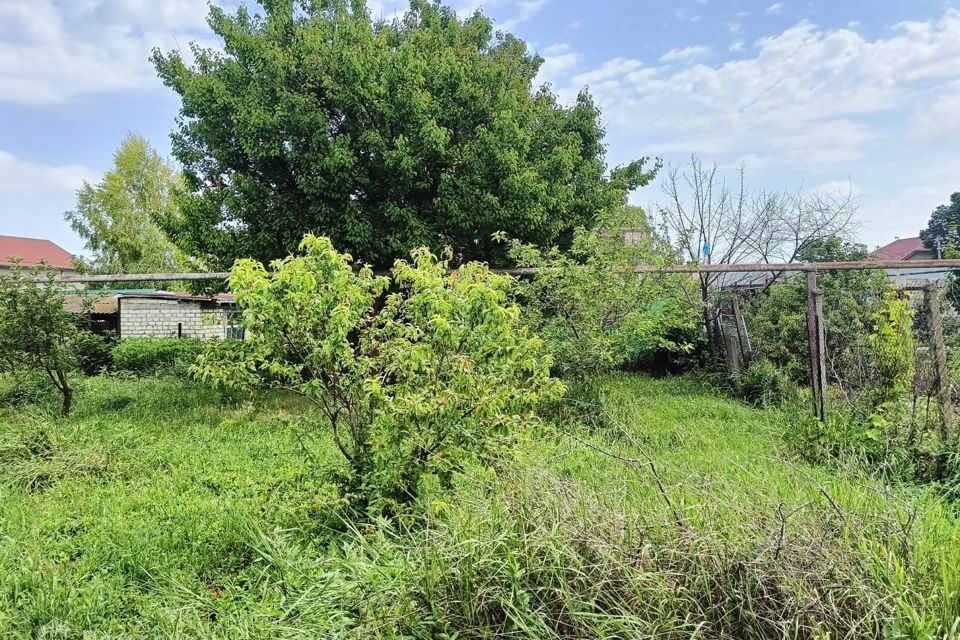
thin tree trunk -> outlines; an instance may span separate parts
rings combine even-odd
[[[62,409],[62,415],[66,417],[69,415],[72,407],[73,391],[72,387],[70,386],[66,375],[62,370],[58,370],[56,373],[58,385],[63,396]]]

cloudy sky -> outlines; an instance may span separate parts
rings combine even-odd
[[[766,188],[853,188],[864,223],[861,239],[872,246],[919,232],[933,208],[960,188],[960,0],[823,0],[783,2],[732,0],[452,0],[459,11],[482,9],[500,25],[528,41],[546,60],[540,75],[567,101],[587,85],[603,110],[612,164],[646,154],[678,165],[694,152],[731,170],[745,162],[750,185]],[[207,0],[0,0],[0,234],[47,237],[76,252],[82,245],[61,219],[84,180],[95,181],[109,167],[113,151],[128,131],[143,133],[166,155],[178,103],[175,95],[161,85],[147,59],[152,47],[185,49],[191,40],[214,44],[204,22]],[[369,1],[375,14],[389,17],[404,6],[403,0]],[[655,185],[635,193],[635,202],[648,206],[660,195]]]

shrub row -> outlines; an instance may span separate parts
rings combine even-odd
[[[130,338],[120,342],[112,349],[112,369],[142,375],[170,374],[187,376],[189,367],[203,350],[203,342],[195,339],[156,338]]]
[[[124,372],[140,375],[155,375],[160,374],[187,375],[189,367],[202,351],[203,343],[196,339],[158,338],[131,338],[119,341],[111,334],[99,334],[83,331],[78,334],[75,344],[78,368],[86,375],[96,375],[105,371]]]

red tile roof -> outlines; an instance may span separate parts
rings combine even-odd
[[[900,261],[907,260],[910,256],[916,252],[924,249],[922,240],[918,237],[898,239],[878,249],[870,254],[871,257],[881,260],[892,261]]]
[[[54,243],[48,240],[0,235],[0,267],[12,266],[14,258],[19,258],[21,266],[28,267],[35,266],[43,261],[53,267],[60,269],[74,269],[74,260],[72,255]]]

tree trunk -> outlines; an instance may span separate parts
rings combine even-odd
[[[61,369],[56,372],[59,387],[63,397],[62,408],[62,415],[65,417],[69,415],[72,407],[73,390],[69,384],[66,374]]]

